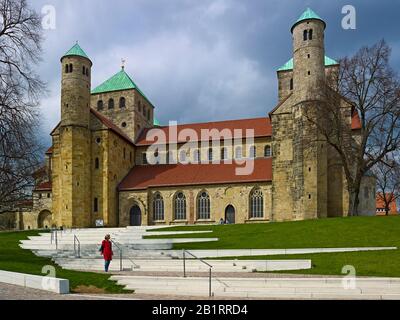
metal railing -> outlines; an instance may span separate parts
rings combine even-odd
[[[123,271],[123,262],[122,264],[123,258],[123,250],[122,246],[113,240],[110,241],[118,248],[119,252],[120,267],[120,271]],[[131,262],[134,267],[135,268],[139,268],[139,264],[138,266],[132,259],[128,258],[125,259],[127,259]]]
[[[81,249],[80,251],[81,247],[81,244],[77,236],[74,233],[74,253],[76,258],[80,258],[82,256],[80,255]]]
[[[51,243],[52,245],[54,240],[56,246],[56,250],[58,250],[58,231],[57,229],[53,229],[51,232]]]
[[[190,252],[184,249],[183,250],[183,264],[184,278],[186,278],[186,254],[188,254],[194,258],[198,260],[209,267],[209,297],[211,297],[213,296],[212,289],[212,270],[213,266],[206,262],[202,259],[196,256]]]

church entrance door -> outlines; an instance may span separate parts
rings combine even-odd
[[[142,218],[141,211],[139,207],[140,206],[135,205],[131,208],[130,213],[130,225],[133,226],[141,226]]]
[[[233,206],[232,205],[228,205],[226,208],[225,213],[225,219],[226,223],[230,224],[234,224],[235,222],[235,210]]]

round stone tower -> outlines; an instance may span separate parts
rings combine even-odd
[[[297,97],[297,102],[312,100],[320,100],[325,84],[325,58],[324,37],[325,23],[315,12],[308,8],[295,23],[291,29],[293,37],[293,59],[294,57],[293,79],[294,91]]]
[[[78,44],[76,44],[61,58],[62,70],[61,101],[61,126],[67,126],[71,125],[76,126],[80,126],[88,128],[89,124],[90,106],[91,73],[92,62]]]
[[[59,128],[59,135],[54,153],[55,161],[53,180],[53,210],[58,226],[73,227],[90,227],[92,210],[91,203],[91,141],[90,118],[91,74],[92,62],[77,43],[61,58],[62,70],[61,101],[61,122]]]

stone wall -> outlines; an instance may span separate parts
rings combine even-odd
[[[272,220],[271,209],[271,183],[253,184],[246,183],[241,185],[233,184],[215,185],[193,186],[166,188],[119,192],[120,223],[121,227],[130,225],[130,210],[134,205],[138,205],[142,214],[142,225],[169,224],[218,223],[221,218],[225,220],[225,211],[228,205],[232,205],[235,210],[235,223],[267,222]],[[263,194],[264,218],[250,218],[250,203],[249,199],[250,193],[255,188],[260,188]],[[210,219],[204,220],[198,219],[197,210],[197,196],[204,191],[208,192],[210,199]],[[179,192],[183,192],[186,198],[186,219],[182,220],[175,220],[174,215],[174,203],[175,195]],[[164,201],[164,221],[153,221],[153,198],[156,193],[160,193]]]
[[[93,94],[91,97],[91,107],[100,112],[113,122],[117,126],[130,138],[135,141],[138,136],[143,129],[144,128],[152,127],[154,119],[154,107],[139,93],[134,89],[131,90],[117,91],[98,94]],[[125,108],[120,108],[120,101],[121,97],[125,98]],[[114,99],[114,108],[110,109],[108,105],[110,99]],[[103,101],[103,109],[98,109],[98,101]]]

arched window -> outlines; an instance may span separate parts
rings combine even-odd
[[[195,151],[194,149],[193,158],[193,159],[195,163],[199,163],[201,159],[200,156],[200,150],[196,149]]]
[[[176,194],[175,199],[174,218],[176,220],[185,220],[186,218],[186,199],[185,195],[181,192],[180,192]]]
[[[73,65],[71,64],[69,64],[69,73],[72,73],[73,71]]]
[[[119,101],[119,107],[121,108],[125,108],[126,106],[126,99],[123,97],[121,97]]]
[[[208,159],[209,161],[213,161],[213,149],[211,148],[209,148],[208,153]]]
[[[256,158],[256,148],[255,146],[251,146],[249,150],[249,158],[254,158],[252,159]]]
[[[261,190],[262,189],[256,188],[250,193],[250,218],[263,218],[264,214],[263,209],[263,194]]]
[[[293,90],[293,79],[294,78],[290,79],[290,90]]]
[[[114,99],[110,98],[108,102],[108,109],[113,109],[114,107]]]
[[[303,33],[303,39],[305,42],[308,38],[308,30],[304,30]]]
[[[95,169],[99,169],[100,162],[99,164],[99,158],[96,158],[95,161]]]
[[[183,163],[186,162],[186,150],[181,150],[179,156],[180,163],[181,162]]]
[[[199,194],[197,204],[197,215],[198,219],[210,219],[210,198],[208,193],[204,191],[203,191]]]
[[[160,221],[164,220],[164,204],[163,197],[160,195],[162,194],[157,193],[154,198],[153,205],[153,220],[156,221]]]
[[[97,107],[98,111],[104,110],[103,109],[104,105],[103,100],[99,100],[97,103]]]
[[[271,157],[271,147],[268,145],[266,145],[264,149],[264,156],[268,158],[269,157]]]
[[[228,158],[227,153],[227,148],[223,147],[221,150],[221,160],[226,160]]]
[[[242,157],[242,148],[243,147],[240,146],[236,147],[235,152],[235,159],[241,159]]]
[[[310,29],[308,32],[308,40],[312,40],[313,36],[313,29]]]

